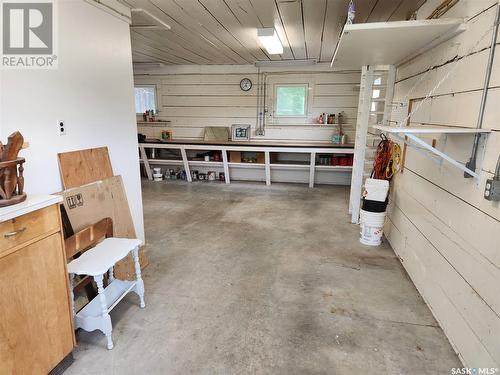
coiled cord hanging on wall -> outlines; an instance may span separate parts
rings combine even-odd
[[[372,178],[378,179],[382,179],[391,180],[395,173],[399,170],[399,166],[401,158],[401,149],[399,144],[393,142],[389,139],[383,134],[380,135],[382,139],[377,147],[375,155],[372,173]]]

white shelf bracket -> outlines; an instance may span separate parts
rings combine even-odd
[[[479,175],[475,172],[464,166],[465,165],[457,161],[448,155],[441,151],[430,145],[426,142],[413,134],[405,133],[406,137],[424,148],[434,154],[445,160],[459,169],[467,173],[477,179],[479,178]],[[406,144],[415,149],[414,145],[409,142],[405,142]],[[430,155],[426,153],[422,153],[429,158]]]
[[[434,156],[428,153],[428,152],[421,148],[416,146],[409,141],[402,137],[396,134],[393,134],[392,136],[405,144],[409,147],[410,147],[421,155],[426,157],[440,166],[442,165],[442,159],[436,156]]]

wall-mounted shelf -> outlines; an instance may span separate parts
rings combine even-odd
[[[448,155],[432,146],[417,136],[419,134],[489,134],[491,131],[487,129],[465,128],[441,126],[419,126],[397,127],[378,125],[371,126],[372,127],[385,133],[390,134],[410,147],[415,148],[420,151],[422,151],[414,146],[417,144],[438,157],[447,161],[451,164],[475,178],[479,178],[479,176],[476,172],[471,170],[464,165]],[[430,154],[424,153],[426,156]]]
[[[418,20],[406,21],[348,24],[344,26],[340,39],[335,50],[331,65],[342,67],[358,68],[369,65],[399,65],[424,52],[446,41],[465,30],[465,26],[462,19],[453,19]]]
[[[464,128],[460,127],[438,126],[428,126],[424,125],[420,126],[394,127],[392,126],[374,125],[373,124],[373,128],[381,131],[386,133],[399,134],[466,134],[485,133],[489,133],[492,131],[488,129]]]
[[[228,163],[229,167],[242,168],[246,168],[250,169],[254,168],[258,169],[259,168],[265,168],[265,164],[259,163],[253,163],[235,162],[230,162]]]
[[[223,162],[215,161],[200,161],[188,160],[189,164],[189,165],[196,166],[210,166],[219,167],[223,167]]]

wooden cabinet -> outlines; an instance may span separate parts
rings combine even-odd
[[[46,374],[71,352],[75,344],[71,308],[68,292],[68,281],[66,269],[66,259],[63,246],[58,204],[50,205],[0,223],[0,374]]]

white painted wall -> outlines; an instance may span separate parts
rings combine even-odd
[[[169,125],[162,128],[139,125],[139,132],[151,136],[158,137],[163,129],[172,129],[174,138],[203,139],[205,126],[219,126],[230,127],[234,123],[252,124],[252,139],[258,139],[255,135],[257,95],[257,68],[251,65],[229,66],[166,66],[159,69],[135,71],[135,84],[156,85],[161,120],[171,120]],[[354,130],[356,121],[360,76],[360,71],[334,71],[327,65],[323,64],[311,67],[268,68],[260,70],[267,74],[267,102],[272,112],[272,83],[309,83],[309,95],[310,104],[308,116],[301,124],[267,119],[265,137],[258,137],[259,140],[294,141],[330,141],[333,134],[338,134],[338,126],[318,125],[315,121],[322,112],[333,113],[344,112],[346,117],[344,129],[350,140],[354,139]],[[252,79],[253,87],[249,92],[243,92],[239,87],[240,80],[246,77]]]
[[[26,158],[25,171],[27,193],[53,193],[62,189],[56,153],[93,147],[108,146],[114,173],[123,177],[137,235],[143,239],[144,233],[142,201],[139,172],[133,89],[133,79],[129,25],[122,20],[82,0],[59,0],[59,68],[53,71],[47,70],[0,71],[0,133],[2,142],[15,130],[19,130],[31,146],[20,154]],[[67,135],[59,137],[57,123],[61,119],[66,121]]]
[[[485,180],[492,177],[500,149],[500,51],[497,45],[483,127],[493,130],[481,155],[484,160],[478,163],[479,181],[463,178],[463,173],[445,162],[440,167],[410,148],[407,153],[405,170],[393,182],[386,235],[422,296],[430,307],[466,367],[500,368],[500,204],[483,199]],[[401,100],[418,81],[419,83],[409,97],[423,98],[449,70],[456,66],[452,76],[434,94],[431,99],[411,120],[413,125],[423,124],[448,125],[472,128],[476,126],[495,13],[497,0],[461,0],[443,16],[467,18],[467,31],[399,68],[394,100]],[[466,162],[470,155],[473,137],[463,135],[427,136],[429,144],[435,138],[438,149],[443,150],[462,162]],[[418,18],[426,18],[441,1],[428,0],[418,13]],[[425,74],[427,67],[445,64]],[[445,63],[457,55],[462,58],[457,62]]]

